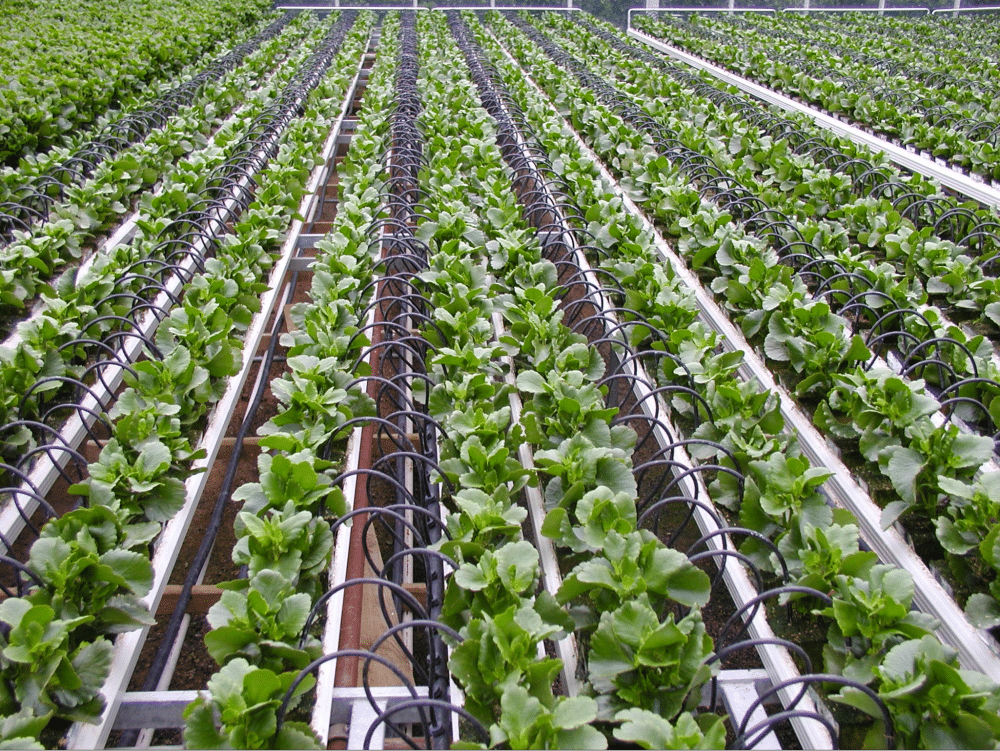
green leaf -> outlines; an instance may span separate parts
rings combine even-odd
[[[158,440],[150,440],[143,446],[139,456],[139,465],[147,476],[150,476],[164,471],[169,467],[172,457],[170,450],[164,443]]]
[[[607,748],[607,738],[597,729],[589,724],[568,730],[560,730],[556,731],[555,743],[550,747],[562,749],[583,749],[600,751]]]
[[[273,747],[279,751],[292,751],[296,749],[313,749],[318,750],[323,748],[318,737],[310,727],[304,723],[285,721],[274,740]]]
[[[518,542],[506,544],[498,550],[495,555],[497,571],[501,581],[508,590],[515,594],[521,594],[528,590],[537,580],[539,568],[538,550],[530,542],[522,540]]]
[[[882,716],[879,706],[873,698],[858,689],[850,687],[846,687],[838,694],[834,694],[830,696],[830,700],[856,708],[877,719]]]
[[[978,593],[970,596],[966,604],[965,612],[971,623],[978,628],[990,628],[1000,625],[1000,602],[987,595]]]
[[[597,715],[598,706],[596,701],[590,697],[584,696],[562,697],[556,705],[553,714],[553,726],[562,729],[570,729],[579,727],[594,721]]]
[[[128,587],[134,595],[140,598],[146,595],[151,589],[153,582],[153,575],[152,564],[147,556],[137,552],[125,550],[112,550],[100,556],[100,560],[102,564],[106,565],[116,574],[127,582]]]
[[[516,382],[518,390],[526,393],[537,394],[543,394],[548,391],[548,387],[544,378],[538,373],[534,371],[522,371],[518,376]]]
[[[883,510],[880,519],[880,523],[883,530],[887,529],[893,525],[900,516],[913,506],[913,503],[905,501],[894,501],[887,504]]]
[[[490,584],[480,567],[469,563],[461,565],[459,569],[455,571],[454,577],[456,584],[464,589],[472,591],[480,591]]]
[[[897,445],[893,450],[886,467],[886,473],[896,490],[904,500],[912,504],[916,502],[916,485],[917,479],[924,466],[924,458],[918,451]]]
[[[184,746],[188,748],[211,749],[223,749],[229,747],[227,736],[216,727],[213,707],[206,698],[200,696],[184,709],[185,727],[183,733]]]
[[[104,684],[110,673],[113,651],[112,643],[102,638],[80,648],[72,658],[72,665],[83,686],[95,690]]]
[[[689,561],[686,555],[676,550],[659,546],[653,553],[651,559],[644,572],[647,584],[650,590],[666,595],[670,599],[688,607],[707,604],[711,590],[711,581],[707,574]]]

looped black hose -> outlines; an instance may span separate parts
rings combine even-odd
[[[705,660],[705,665],[711,665],[717,662],[722,663],[728,656],[737,652],[749,649],[756,649],[762,646],[779,646],[798,656],[802,661],[803,668],[799,672],[806,675],[811,674],[813,670],[812,661],[807,652],[799,645],[789,640],[777,637],[763,638],[747,639],[717,650]],[[711,691],[708,705],[709,711],[716,711],[718,704],[718,687],[719,677],[717,673],[711,677]],[[803,698],[801,694],[793,700],[788,702],[793,707]],[[803,692],[808,688],[804,685]]]
[[[25,489],[24,485],[31,485],[27,480],[27,475],[16,468],[11,468],[10,465],[0,464],[0,471],[7,471],[14,470],[15,479],[21,479],[22,487],[12,487],[0,488],[0,497],[5,497],[10,499],[26,527],[36,538],[40,536],[40,528],[34,524],[31,517],[22,506],[19,497],[23,496],[37,504],[43,513],[43,522],[58,516],[52,506],[37,491],[33,486],[31,490]],[[8,551],[12,549],[8,540],[4,539],[3,543]]]
[[[7,597],[25,597],[31,590],[31,583],[38,588],[44,587],[44,581],[27,565],[6,555],[0,555],[0,566],[7,567],[12,570],[16,583],[16,588],[13,589],[0,580],[0,591]],[[5,548],[9,549],[9,545],[4,541]]]
[[[707,550],[700,553],[688,554],[689,563],[696,564],[703,560],[711,560],[715,563],[717,570],[716,574],[711,583],[711,593],[715,593],[724,576],[726,561],[730,558],[735,558],[747,568],[751,574],[756,586],[756,591],[761,592],[764,588],[763,576],[758,567],[749,556],[737,550],[726,548],[715,550]],[[757,610],[755,610],[748,616],[748,620],[755,617]]]
[[[794,717],[805,717],[824,724],[833,738],[837,738],[837,730],[830,719],[815,712],[808,712],[789,710],[771,716],[753,728],[748,730],[747,725],[756,710],[779,695],[788,688],[799,685],[804,686],[792,707],[796,706],[806,693],[804,689],[811,685],[832,684],[851,688],[863,693],[875,703],[880,713],[886,736],[886,747],[890,749],[896,748],[896,737],[895,726],[890,712],[882,699],[868,686],[840,675],[830,674],[809,674],[786,680],[773,685],[761,693],[750,705],[738,729],[734,748],[752,748],[763,736],[785,721]],[[755,732],[758,736],[748,747],[745,743]]]
[[[426,699],[422,698],[417,700],[406,700],[393,705],[380,713],[366,733],[363,748],[368,749],[377,726],[384,723],[392,727],[396,727],[389,721],[393,716],[414,709],[426,710],[431,708],[440,714],[458,714],[464,721],[479,737],[484,745],[489,742],[489,734],[482,724],[465,709],[447,701],[439,699]],[[439,724],[425,725],[424,738],[425,745],[420,746],[405,734],[401,737],[412,749],[431,748],[435,732],[443,735],[448,729],[442,720]]]
[[[637,521],[637,528],[643,528],[648,522],[650,530],[655,531],[661,525],[662,515],[668,507],[682,504],[688,506],[688,510],[683,521],[679,524],[672,524],[673,529],[670,537],[663,543],[672,548],[694,517],[695,509],[700,509],[710,517],[717,527],[721,528],[725,526],[722,519],[717,510],[710,502],[694,499],[685,495],[664,497],[649,505],[639,515]],[[727,545],[724,539],[723,546]]]
[[[690,559],[694,550],[702,546],[707,547],[708,542],[717,537],[743,537],[755,540],[760,544],[768,548],[778,561],[781,569],[781,577],[783,585],[787,585],[790,580],[789,570],[784,557],[775,543],[765,535],[757,531],[742,527],[727,527],[715,530],[701,537],[689,546],[687,553]],[[725,541],[722,548],[725,549]]]
[[[722,628],[715,643],[724,645],[730,643],[729,637],[731,629],[737,624],[741,627],[732,635],[734,640],[738,639],[746,633],[752,616],[740,621],[746,613],[751,610],[755,612],[760,605],[770,599],[784,595],[799,594],[814,597],[828,606],[832,605],[832,598],[827,594],[806,586],[796,585],[783,585],[765,591],[746,601],[727,621]]]
[[[18,461],[18,466],[26,471],[30,471],[35,456],[39,454],[45,454],[49,459],[62,479],[69,485],[82,480],[88,464],[86,458],[70,446],[51,443],[36,446],[30,449],[21,456]],[[69,458],[75,470],[76,478],[72,478],[55,454],[63,454]]]
[[[340,485],[352,477],[364,477],[369,495],[372,495],[372,490],[377,482],[385,482],[389,484],[396,496],[398,505],[422,506],[419,501],[400,479],[383,471],[375,471],[369,468],[359,468],[344,472],[336,476],[333,480],[333,485]],[[325,504],[321,506],[321,513],[326,514]]]
[[[297,689],[308,676],[326,663],[343,658],[364,658],[365,662],[362,670],[363,682],[366,689],[366,694],[370,694],[369,681],[369,667],[372,662],[377,663],[391,672],[398,678],[402,686],[408,689],[413,699],[420,699],[419,694],[411,679],[391,660],[364,649],[344,649],[323,655],[301,669],[286,691],[282,701],[276,712],[276,733],[280,732],[283,726],[288,709]],[[378,706],[371,695],[367,696],[374,709]]]

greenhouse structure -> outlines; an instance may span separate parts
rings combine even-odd
[[[932,6],[716,2],[711,8],[648,0],[633,7],[605,0],[480,0],[471,3],[230,0],[1,0],[0,26],[0,748],[667,749],[1000,748],[1000,7],[948,0]]]

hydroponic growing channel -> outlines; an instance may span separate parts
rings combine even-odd
[[[133,35],[120,39],[101,25],[99,46],[78,28],[97,5],[80,0],[63,9],[18,2],[27,23],[3,42],[32,52],[3,63],[12,90],[0,101],[0,176],[1,438],[0,741],[14,747],[369,748],[609,748],[995,747],[1000,739],[1000,546],[1000,357],[1000,222],[993,166],[996,20],[929,17],[637,14],[627,34],[577,10],[273,8],[252,1],[152,0],[112,9]],[[155,43],[170,12],[185,40],[172,49]]]

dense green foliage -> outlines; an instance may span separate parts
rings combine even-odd
[[[152,85],[165,80],[262,13],[270,5],[264,0],[170,0],[71,0],[63,3],[44,0],[7,0],[0,5],[0,82],[0,162],[16,163],[19,158],[68,141],[77,129],[93,122],[113,109],[127,107]]]

